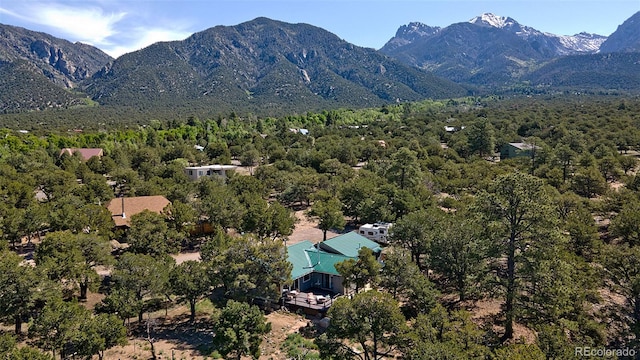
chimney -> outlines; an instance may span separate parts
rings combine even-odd
[[[125,205],[124,207],[125,202],[124,200],[124,196],[122,196],[122,218],[125,219],[126,219],[125,210]]]

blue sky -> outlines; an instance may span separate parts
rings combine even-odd
[[[485,12],[490,12],[500,16],[510,16],[520,23],[542,31],[562,35],[572,35],[583,31],[609,36],[621,23],[640,10],[640,0],[500,0],[496,1],[450,0],[287,0],[279,1],[257,0],[0,0],[0,23],[24,27],[31,30],[40,31],[75,42],[79,41],[93,45],[115,57],[160,41],[184,39],[193,33],[218,25],[235,25],[261,16],[292,23],[307,23],[323,28],[356,45],[379,49],[391,38],[399,27],[413,21],[418,21],[428,25],[444,27],[453,23],[466,21]]]

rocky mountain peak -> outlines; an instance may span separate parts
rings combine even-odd
[[[442,29],[439,27],[433,27],[420,22],[413,22],[402,26],[397,31],[395,37],[390,40],[383,48],[384,51],[389,51],[402,46],[413,42],[421,38],[425,38],[433,36],[439,33]]]
[[[63,39],[56,38],[50,35],[29,30],[23,28],[0,24],[0,60],[9,62],[22,61],[27,61],[35,65],[37,69],[54,83],[68,88],[75,87],[77,83],[87,78],[98,70],[113,58],[96,48],[88,45],[77,43],[75,44]]]
[[[396,33],[397,37],[409,38],[413,38],[419,36],[428,36],[436,34],[441,28],[439,27],[434,27],[424,24],[420,22],[412,22],[408,24],[400,27]]]
[[[476,25],[483,26],[493,27],[502,29],[503,28],[510,28],[519,26],[519,23],[513,19],[509,17],[500,16],[490,13],[483,13],[482,15],[472,18],[469,22]]]
[[[615,32],[609,36],[599,49],[601,53],[624,52],[640,52],[640,10],[619,26]]]

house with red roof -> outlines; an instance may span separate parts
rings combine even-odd
[[[87,161],[94,156],[100,157],[104,156],[103,149],[99,148],[63,148],[58,156],[62,156],[66,154],[72,157],[74,153],[78,152],[82,157],[83,161]]]
[[[168,199],[160,195],[154,196],[124,197],[111,199],[106,205],[107,209],[111,212],[116,228],[130,228],[130,217],[147,210],[157,213],[161,213],[170,202]]]

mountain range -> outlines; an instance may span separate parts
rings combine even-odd
[[[538,74],[544,78],[547,71],[545,67],[550,65],[549,71],[555,71],[554,60],[573,55],[592,55],[604,52],[631,52],[638,51],[638,41],[640,41],[640,11],[618,27],[616,31],[608,37],[595,34],[582,33],[570,36],[565,36],[545,33],[521,24],[509,17],[503,17],[487,13],[476,17],[467,22],[453,24],[444,28],[433,27],[420,23],[413,23],[400,27],[395,36],[380,49],[381,52],[406,64],[426,70],[459,83],[470,84],[491,90],[511,85],[523,79],[527,79],[537,84],[543,83],[531,74]],[[639,70],[634,66],[638,59],[631,58],[631,62],[627,64],[632,70]],[[595,57],[588,61],[597,63],[600,57]],[[624,62],[628,57],[615,58]],[[597,68],[592,70],[601,71]]]
[[[220,106],[243,107],[257,110],[294,110],[352,106],[356,107],[373,106],[399,101],[412,101],[429,97],[437,98],[463,95],[467,93],[463,87],[450,81],[401,63],[374,50],[355,46],[322,29],[307,24],[290,24],[264,18],[257,19],[235,26],[217,26],[195,34],[182,41],[158,43],[144,49],[124,55],[83,83],[85,91],[95,100],[103,104],[130,104],[146,101],[153,106],[187,100],[193,103],[214,103]]]
[[[615,52],[636,52],[640,51],[640,12],[638,12],[621,24],[614,33],[610,35],[600,48],[600,52],[608,53]]]
[[[265,18],[259,18],[234,26],[218,26],[196,33],[183,41],[161,42],[114,59],[95,47],[79,43],[73,43],[42,33],[0,24],[0,113],[50,108],[95,105],[135,108],[141,111],[160,108],[182,109],[186,112],[207,109],[221,112],[234,111],[252,112],[263,116],[342,107],[364,107],[429,98],[445,98],[507,90],[515,87],[532,86],[539,90],[576,89],[640,92],[640,11],[621,24],[611,36],[582,33],[571,36],[548,34],[520,24],[512,18],[486,14],[442,28],[414,22],[400,27],[394,36],[378,51],[353,45],[325,30],[308,24],[291,24]]]
[[[81,81],[89,78],[113,59],[97,48],[81,43],[74,43],[40,32],[36,32],[21,28],[0,24],[0,113],[25,110],[41,109],[47,107],[60,107],[82,102],[86,95],[74,93],[71,89],[75,88]]]

